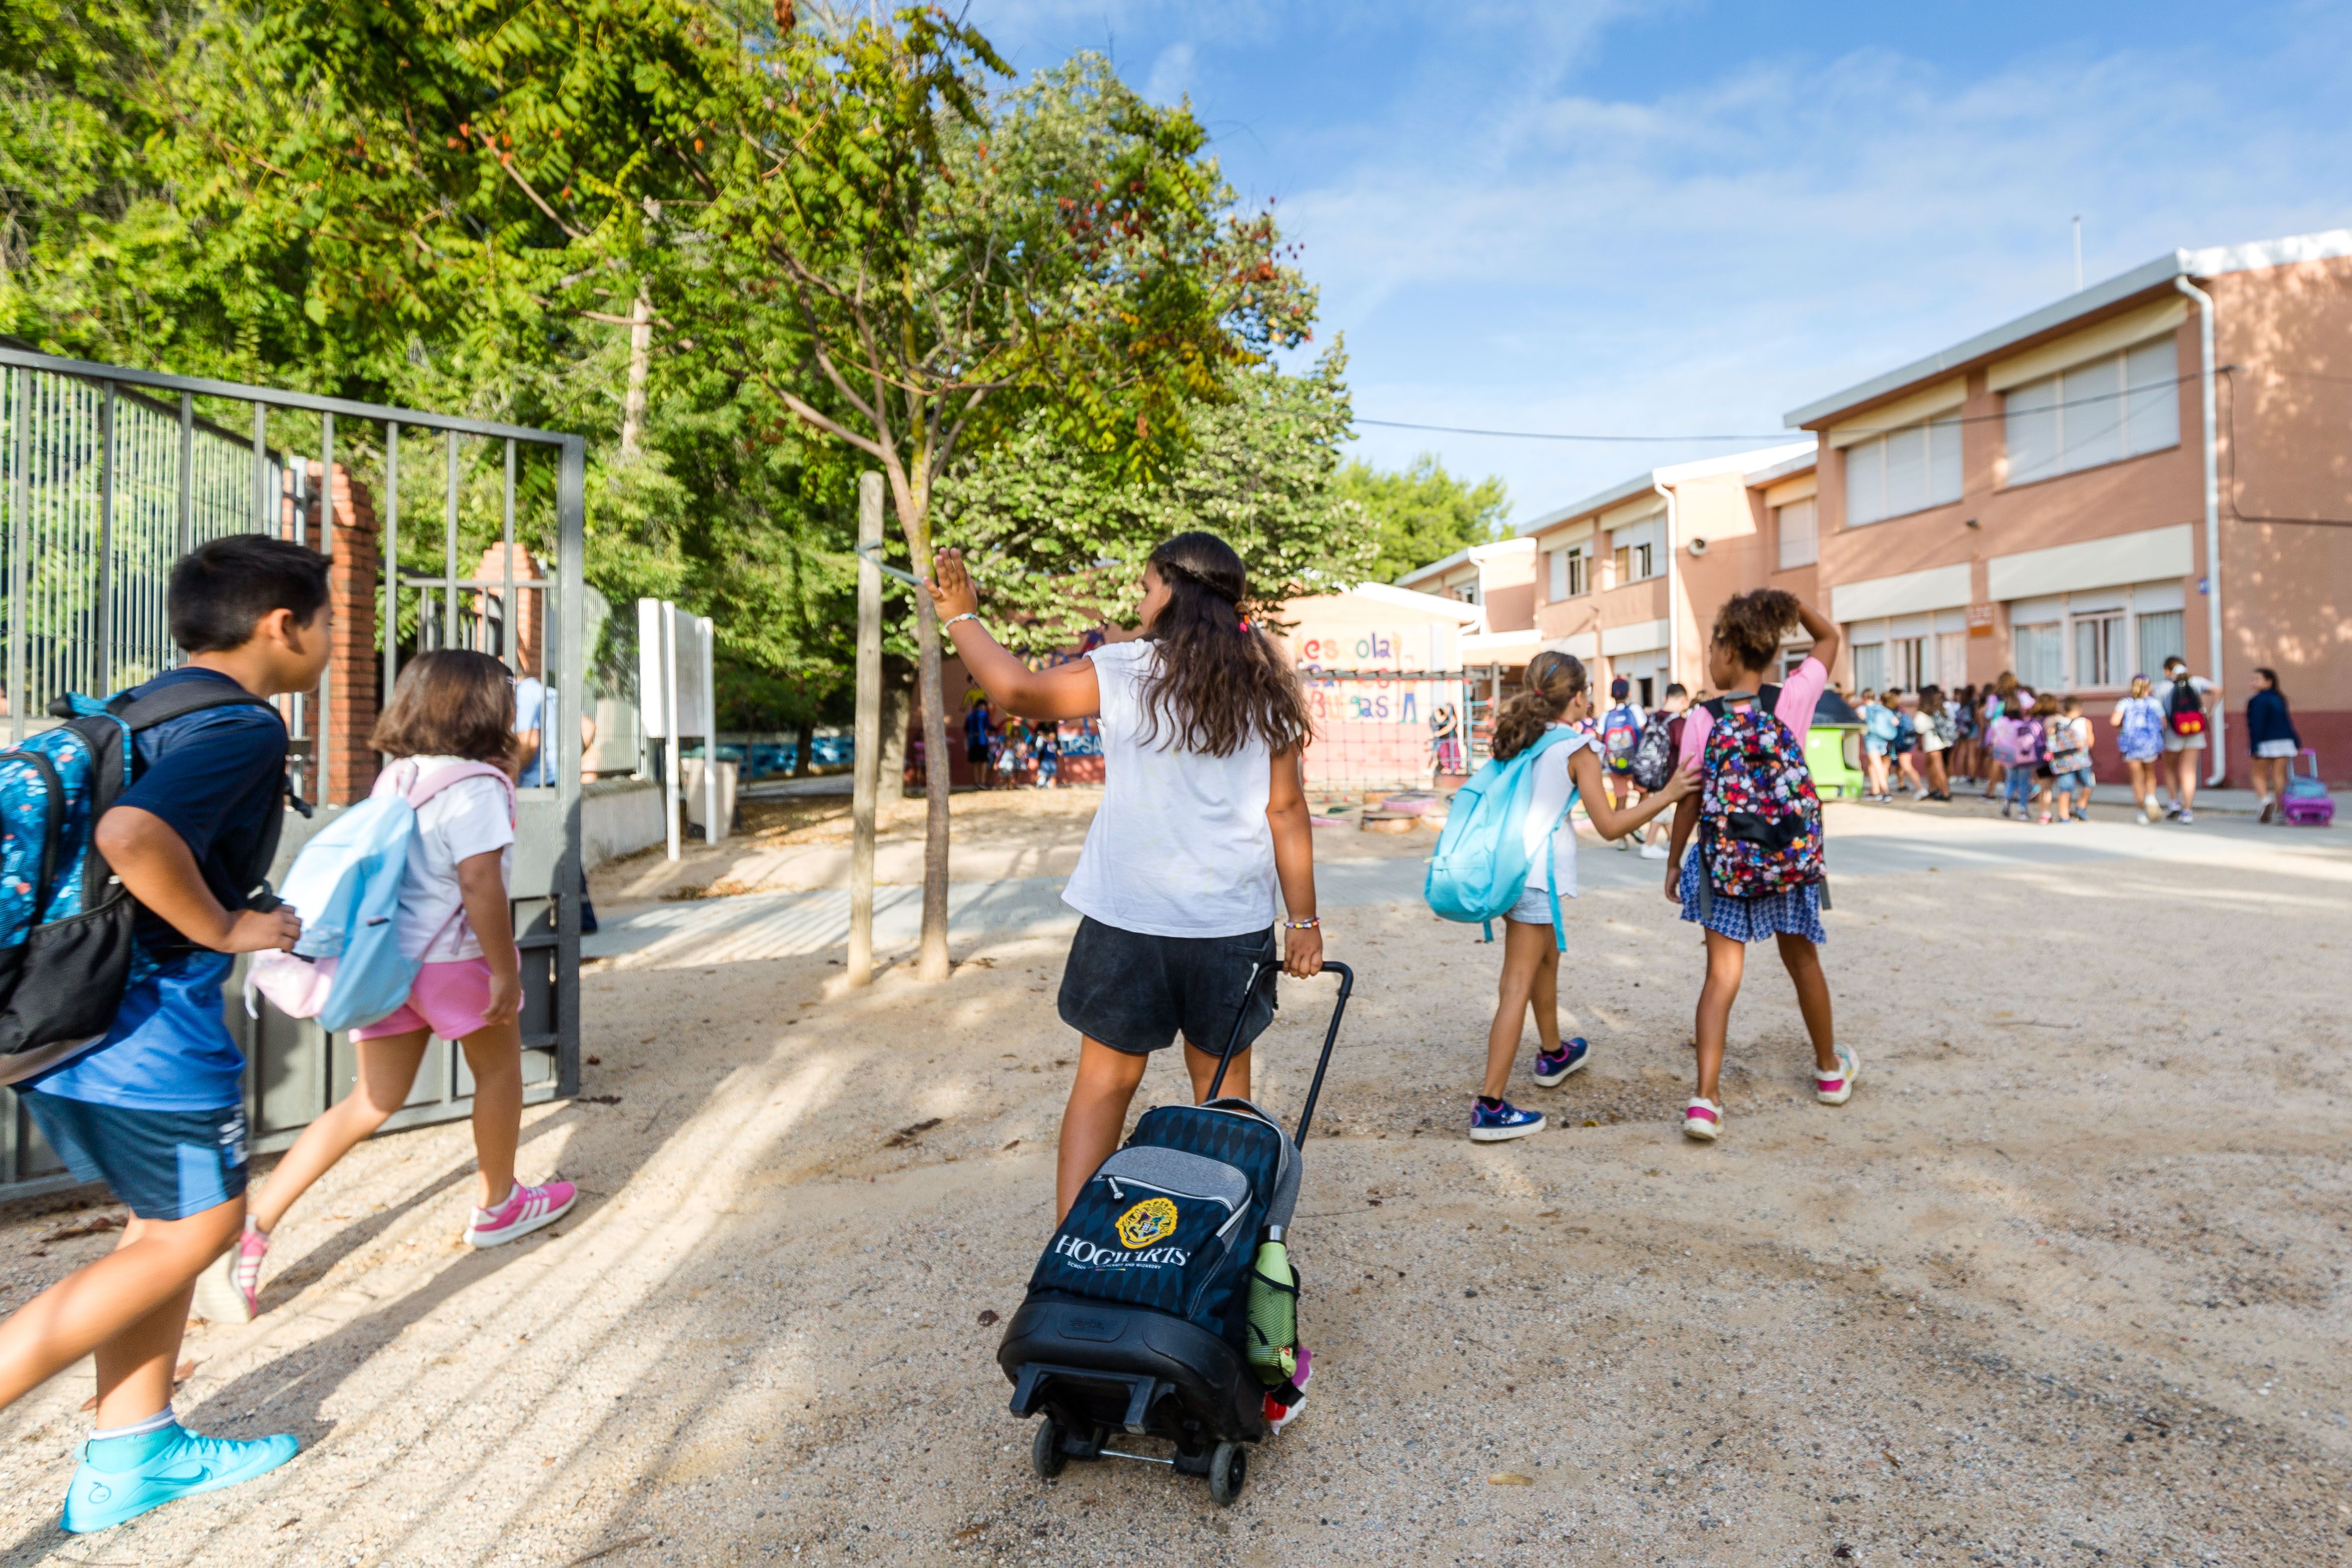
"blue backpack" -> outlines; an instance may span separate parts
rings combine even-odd
[[[513,811],[513,781],[501,768],[483,761],[444,767],[423,778],[415,762],[405,759],[381,775],[369,800],[343,813],[304,845],[286,878],[279,897],[303,919],[303,932],[293,951],[257,954],[248,966],[245,988],[247,1011],[254,1014],[257,990],[289,1017],[315,1019],[331,1034],[378,1022],[405,1004],[422,965],[400,952],[396,915],[412,846],[418,833],[417,811],[428,800],[463,779],[494,777],[506,788],[510,818]]]
[[[0,752],[0,1082],[16,1082],[68,1057],[110,1029],[126,987],[156,968],[161,956],[145,951],[132,939],[140,908],[112,874],[93,841],[94,825],[132,783],[139,767],[135,734],[204,709],[233,706],[271,706],[264,699],[223,682],[190,680],[137,698],[128,690],[102,703],[79,694],[58,699],[48,712],[66,722]],[[249,907],[268,907],[266,882],[282,814],[274,814],[247,880]]]
[[[1424,900],[1441,919],[1480,923],[1491,942],[1493,920],[1506,915],[1522,894],[1531,868],[1523,822],[1532,802],[1535,761],[1557,747],[1588,745],[1590,737],[1557,727],[1547,731],[1534,745],[1507,760],[1488,760],[1455,795],[1424,880]],[[1566,947],[1556,884],[1550,889],[1552,922],[1559,947]],[[1574,789],[1549,834],[1559,832],[1578,796]]]

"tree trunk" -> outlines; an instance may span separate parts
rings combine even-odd
[[[619,445],[620,455],[625,458],[635,456],[640,447],[646,410],[652,328],[650,297],[641,290],[634,302],[630,320],[629,352]]]
[[[928,594],[918,594],[920,691],[928,802],[923,915],[917,978],[926,982],[946,980],[950,975],[948,927],[950,760],[948,754],[944,719],[940,627]]]
[[[813,773],[813,747],[816,726],[814,719],[801,721],[796,730],[795,762],[792,776],[804,779]]]
[[[894,806],[903,800],[908,733],[914,670],[895,656],[885,658],[881,716],[881,768],[877,796],[877,807]]]

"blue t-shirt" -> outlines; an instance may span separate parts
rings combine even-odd
[[[530,764],[522,768],[517,779],[520,786],[549,786],[556,782],[551,753],[555,742],[547,721],[552,718],[556,699],[543,682],[535,677],[523,676],[515,683],[516,716],[515,728],[518,734],[536,729],[541,733],[538,751]]]
[[[91,1051],[26,1086],[86,1103],[152,1110],[209,1110],[240,1104],[243,1060],[224,1022],[222,988],[234,958],[210,950],[187,951],[187,939],[158,916],[142,910],[136,931],[149,950],[180,949],[156,975],[130,988],[110,1033]],[[226,908],[240,908],[252,887],[256,860],[282,802],[287,733],[276,713],[261,706],[240,705],[204,710],[153,727],[136,737],[139,775],[117,803],[140,808],[161,819],[187,843],[208,888]],[[142,694],[186,681],[234,682],[215,671],[183,667],[137,688]]]

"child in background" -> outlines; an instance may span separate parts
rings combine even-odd
[[[2051,727],[2051,769],[2060,821],[2088,821],[2087,810],[2095,784],[2092,750],[2094,733],[2091,722],[2082,715],[2080,698],[2069,695],[2055,702],[2060,713]]]
[[[1150,1055],[1181,1038],[1195,1094],[1204,1096],[1225,1043],[1242,1025],[1223,1093],[1246,1099],[1251,1086],[1250,1044],[1273,1019],[1276,903],[1286,911],[1281,967],[1301,978],[1320,973],[1323,946],[1316,913],[1311,831],[1299,758],[1312,724],[1305,695],[1287,654],[1243,616],[1248,584],[1243,560],[1216,536],[1187,531],[1159,545],[1144,566],[1140,638],[1101,645],[1072,663],[1036,672],[997,643],[980,623],[976,591],[958,551],[940,551],[928,591],[965,665],[1004,711],[1045,719],[1100,716],[1105,792],[1063,896],[1081,915],[1057,999],[1062,1020],[1081,1033],[1080,1057],[1060,1131],[1055,1214],[1058,1224],[1118,1142]]]
[[[1685,1112],[1684,1131],[1690,1138],[1712,1142],[1719,1135],[1724,1119],[1718,1083],[1730,1010],[1741,983],[1747,943],[1773,936],[1792,981],[1815,1055],[1813,1082],[1819,1102],[1835,1106],[1848,1102],[1859,1071],[1856,1052],[1835,1042],[1831,998],[1817,950],[1827,938],[1820,919],[1822,888],[1818,883],[1753,897],[1701,893],[1706,844],[1685,856],[1705,802],[1696,792],[1684,800],[1675,814],[1671,849],[1677,868],[1666,875],[1665,895],[1680,904],[1682,919],[1703,925],[1707,971],[1696,1012],[1696,1089]],[[1796,622],[1811,637],[1811,652],[1779,690],[1770,712],[1788,731],[1798,758],[1843,639],[1839,627],[1782,590],[1758,590],[1734,596],[1718,611],[1707,653],[1710,682],[1726,696],[1693,708],[1686,721],[1681,755],[1685,764],[1705,767],[1715,707],[1752,711],[1767,686],[1785,632]]]
[[[1054,787],[1057,777],[1060,753],[1057,723],[1048,722],[1038,729],[1036,744],[1036,778],[1034,787],[1041,789]]]
[[[292,543],[241,534],[207,542],[174,564],[166,593],[170,630],[188,663],[135,688],[134,700],[193,685],[219,685],[233,700],[137,732],[135,778],[94,828],[93,848],[141,907],[133,936],[147,972],[127,986],[108,1033],[58,1062],[10,1064],[48,1069],[16,1084],[23,1106],[79,1180],[106,1183],[132,1213],[116,1249],[32,1298],[0,1327],[0,1406],[93,1354],[97,1376],[96,1422],[64,1503],[61,1527],[73,1533],[110,1528],[178,1497],[239,1484],[286,1463],[299,1449],[290,1434],[238,1441],[197,1437],[179,1426],[172,1406],[173,1376],[197,1276],[235,1240],[245,1212],[247,1165],[241,1053],[225,1027],[222,988],[236,954],[292,948],[301,925],[292,910],[247,908],[247,895],[267,877],[286,795],[286,727],[263,698],[313,690],[330,657],[331,619],[326,558]]]
[[[1691,696],[1686,686],[1678,682],[1668,684],[1663,695],[1662,706],[1650,715],[1648,725],[1664,725],[1668,757],[1678,756],[1685,716],[1691,705]],[[1643,832],[1643,846],[1640,852],[1642,859],[1662,861],[1667,858],[1666,838],[1670,821],[1654,817]]]
[[[1995,758],[2005,778],[2002,816],[2029,821],[2035,783],[2035,771],[2041,760],[2043,736],[2041,725],[2029,715],[2005,711],[1991,724],[1990,741]]]
[[[1640,705],[1631,699],[1631,682],[1622,675],[1611,683],[1612,706],[1599,720],[1601,753],[1606,771],[1610,803],[1622,813],[1629,801],[1640,800],[1642,793],[1630,776],[1646,717]],[[1636,845],[1631,834],[1613,840],[1615,849],[1631,852]]]
[[[2051,809],[2052,789],[2055,777],[2052,760],[2062,715],[2060,701],[2053,694],[2033,698],[2030,720],[2036,743],[2036,754],[2032,773],[2034,806],[2040,825],[2048,825],[2052,822]]]
[[[406,1002],[385,1019],[352,1030],[358,1068],[353,1091],[305,1127],[253,1203],[239,1244],[207,1279],[208,1295],[226,1303],[206,1314],[247,1322],[259,1311],[258,1283],[271,1233],[301,1194],[407,1102],[431,1036],[460,1042],[474,1080],[472,1126],[478,1166],[477,1197],[463,1239],[477,1249],[501,1245],[557,1221],[577,1200],[572,1183],[522,1186],[514,1178],[523,1090],[519,1019],[522,990],[507,885],[515,842],[513,793],[509,780],[479,774],[459,779],[422,801],[395,918],[401,955],[423,965]],[[405,793],[436,773],[474,763],[511,767],[512,682],[499,660],[476,651],[445,650],[422,653],[404,667],[369,744],[395,761],[379,775],[373,794]]]
[[[1891,771],[1893,748],[1899,727],[1898,715],[1879,695],[1865,689],[1861,695],[1859,716],[1863,719],[1866,783],[1865,800],[1881,803],[1891,802]]]
[[[1918,728],[1921,758],[1927,776],[1927,800],[1948,802],[1950,799],[1946,761],[1957,736],[1950,707],[1940,687],[1932,684],[1923,687],[1918,695]]]
[[[1523,831],[1531,868],[1522,892],[1504,920],[1505,942],[1497,1006],[1490,1030],[1485,1081],[1471,1111],[1468,1136],[1475,1142],[1504,1141],[1529,1135],[1546,1125],[1544,1115],[1514,1108],[1503,1097],[1530,1008],[1539,1041],[1533,1076],[1539,1086],[1553,1087],[1589,1063],[1591,1048],[1581,1038],[1560,1040],[1556,1000],[1560,940],[1553,924],[1551,889],[1566,899],[1576,897],[1574,831],[1562,823],[1572,798],[1580,797],[1595,831],[1605,841],[1625,839],[1693,789],[1696,775],[1687,764],[1678,768],[1664,787],[1622,809],[1611,800],[1603,758],[1573,724],[1591,707],[1584,666],[1571,655],[1546,650],[1528,665],[1519,690],[1497,716],[1491,746],[1495,759],[1505,762],[1533,747],[1554,727],[1570,737],[1538,756]]]
[[[1981,697],[1981,715],[1988,751],[1992,750],[1993,727],[2003,717],[2021,718],[2024,716],[2017,701],[2018,686],[2013,674],[2004,670]],[[1996,751],[1986,771],[1983,798],[1991,800],[1999,791],[2006,791],[2008,765]]]
[[[1978,689],[1972,685],[1963,685],[1948,704],[1954,738],[1950,765],[1951,782],[1966,783],[1977,781],[1982,771],[1982,720],[1978,706]]]
[[[1892,755],[1903,776],[1909,783],[1915,802],[1924,798],[1927,792],[1921,773],[1919,755],[1922,745],[1921,718],[1917,696],[1892,688],[1883,700],[1895,710],[1897,727],[1892,745]]]
[[[2161,813],[2155,794],[2156,769],[2162,758],[2166,716],[2164,704],[2152,695],[2148,676],[2134,674],[2126,695],[2114,708],[2111,721],[2117,727],[2117,747],[2126,763],[2139,823],[2146,824]]]

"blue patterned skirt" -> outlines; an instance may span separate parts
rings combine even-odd
[[[1825,943],[1828,937],[1821,920],[1821,885],[1814,884],[1779,894],[1749,898],[1714,894],[1707,915],[1702,918],[1699,901],[1700,855],[1694,842],[1684,856],[1679,888],[1682,918],[1746,944],[1786,934],[1799,936],[1818,945]]]

